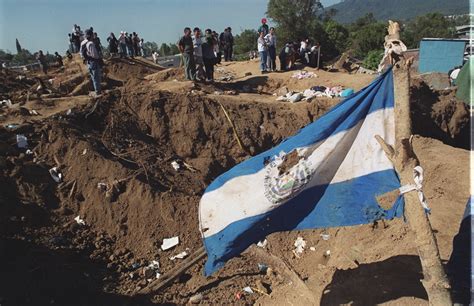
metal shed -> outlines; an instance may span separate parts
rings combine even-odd
[[[456,66],[462,66],[466,45],[469,41],[465,39],[453,39],[431,38],[423,38],[420,43],[419,64],[419,73],[436,72],[447,73]]]

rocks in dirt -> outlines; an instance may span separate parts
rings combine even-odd
[[[196,294],[190,297],[189,302],[189,303],[194,304],[198,304],[203,300],[204,296],[200,293],[198,294]]]
[[[449,75],[445,73],[433,72],[429,72],[431,73],[424,73],[419,75],[420,78],[431,88],[435,90],[442,90],[450,87],[450,84]]]

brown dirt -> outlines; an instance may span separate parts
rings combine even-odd
[[[272,93],[282,86],[298,91],[309,85],[342,85],[359,89],[370,82],[369,77],[319,71],[320,77],[312,80],[287,81],[292,72],[262,76],[244,76],[247,71],[259,70],[256,63],[234,63],[223,66],[242,79],[213,85],[174,81],[182,73],[178,70],[162,70],[137,59],[134,64],[119,59],[109,66],[109,76],[127,83],[118,89],[107,91],[101,98],[94,100],[84,96],[70,97],[70,104],[60,100],[49,106],[35,105],[43,115],[35,120],[13,112],[6,113],[5,122],[18,122],[20,126],[14,129],[0,128],[0,182],[4,191],[0,195],[0,244],[1,274],[7,281],[0,291],[0,304],[69,304],[82,305],[105,304],[131,305],[164,304],[185,304],[193,294],[203,293],[203,303],[222,304],[277,304],[285,301],[299,304],[298,295],[278,267],[273,267],[275,273],[262,274],[257,267],[258,259],[247,251],[231,261],[220,271],[208,279],[202,276],[202,262],[194,266],[169,287],[150,298],[132,296],[135,290],[149,285],[141,271],[152,260],[160,261],[160,272],[164,273],[179,264],[179,260],[171,261],[169,257],[187,249],[192,252],[202,246],[198,225],[198,204],[205,187],[218,175],[244,159],[270,148],[325,113],[339,99],[321,99],[293,104],[276,102]],[[325,230],[331,237],[326,241],[321,238],[322,230],[276,233],[269,237],[268,251],[283,260],[304,282],[321,304],[426,303],[426,294],[420,284],[420,267],[412,237],[402,219],[378,224]],[[457,230],[468,194],[468,152],[442,143],[438,140],[417,136],[414,142],[416,151],[426,172],[425,192],[433,212],[431,218],[443,259],[448,259],[452,249],[452,239]],[[256,293],[236,300],[235,294],[246,286],[256,287],[259,280],[271,286],[272,293],[269,297]],[[309,245],[299,259],[292,252],[296,236],[303,236]],[[162,239],[178,235],[181,243],[171,251],[160,250]],[[27,135],[32,156],[15,146],[15,134]],[[244,146],[244,152],[240,149],[219,103],[225,107]],[[57,165],[64,177],[64,182],[56,184],[47,171]],[[84,218],[86,226],[79,226],[73,219],[77,216]],[[234,90],[238,95],[214,94],[226,90]],[[171,165],[176,160],[183,166],[176,172]],[[241,92],[244,86],[250,88],[250,92]],[[68,108],[74,109],[70,115],[65,115]],[[332,251],[329,257],[322,256],[328,250]],[[183,162],[193,167],[186,169]]]

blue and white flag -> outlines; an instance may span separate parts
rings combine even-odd
[[[200,228],[208,256],[204,274],[209,275],[224,265],[227,260],[237,255],[272,232],[367,224],[383,218],[401,217],[403,213],[403,200],[400,196],[389,211],[378,205],[376,197],[400,187],[400,183],[393,166],[376,140],[374,135],[379,135],[389,144],[393,145],[395,140],[393,75],[391,68],[368,86],[340,103],[324,115],[275,147],[243,162],[221,175],[210,184],[202,197],[199,210]]]

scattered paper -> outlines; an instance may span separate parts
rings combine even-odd
[[[186,251],[184,251],[176,255],[170,257],[170,261],[171,259],[172,261],[176,259],[183,259],[188,256],[188,252]]]
[[[310,247],[311,252],[312,251],[316,251],[316,248],[314,247]]]
[[[244,287],[243,290],[245,292],[249,294],[253,294],[254,292],[251,287],[247,286],[248,287]]]
[[[268,242],[267,239],[262,240],[264,241],[259,241],[257,244],[258,247],[265,248]]]
[[[173,161],[171,164],[173,168],[177,171],[180,169],[180,165],[176,162],[178,161]]]
[[[163,239],[162,246],[161,244],[161,249],[164,251],[170,249],[179,244],[179,238],[177,235],[176,237],[168,238]]]
[[[331,235],[327,233],[323,233],[319,235],[324,239],[322,240],[326,240],[325,241],[329,240],[330,236]]]
[[[87,153],[87,149],[84,149],[82,153],[82,155],[85,155]]]
[[[294,246],[296,247],[295,252],[298,254],[302,254],[306,245],[306,241],[301,237],[297,237],[296,242],[295,240]]]
[[[17,144],[18,148],[26,148],[28,146],[27,137],[25,137],[25,136],[21,134],[17,134],[16,136]]]
[[[77,223],[77,224],[81,225],[85,225],[85,221],[83,219],[82,220],[80,216],[75,217],[74,219]]]
[[[50,169],[49,172],[51,176],[56,183],[60,183],[62,180],[62,175],[57,168],[58,167],[54,167]]]

